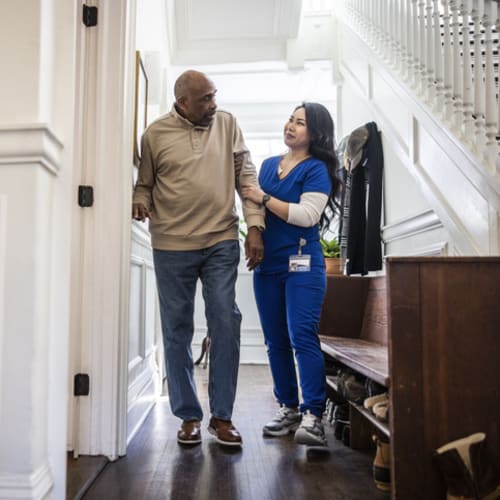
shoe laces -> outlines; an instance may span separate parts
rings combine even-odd
[[[307,428],[313,429],[318,423],[319,418],[308,410],[307,409],[303,416],[301,426]]]
[[[286,406],[287,405],[282,405],[278,410],[275,416],[275,419],[282,420],[280,419],[286,418],[289,414],[293,414],[297,413],[293,409]]]

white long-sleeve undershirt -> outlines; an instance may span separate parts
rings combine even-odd
[[[306,192],[301,195],[299,203],[289,203],[288,216],[287,222],[302,227],[311,227],[318,223],[329,199],[327,194],[316,192]]]

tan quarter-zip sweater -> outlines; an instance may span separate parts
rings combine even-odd
[[[245,184],[257,184],[256,169],[252,163],[240,129],[233,115],[224,111],[217,111],[213,121],[208,127],[196,126],[178,114],[174,106],[171,111],[151,124],[143,135],[141,143],[141,160],[133,197],[133,203],[141,203],[152,209],[153,216],[149,224],[153,248],[163,250],[196,250],[209,247],[221,241],[231,239],[237,240],[239,219],[235,209],[235,188]],[[248,200],[242,202],[245,221],[248,227],[264,227],[264,209]]]

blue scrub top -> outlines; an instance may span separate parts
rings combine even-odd
[[[308,242],[302,248],[302,254],[311,254],[311,268],[318,267],[324,268],[324,260],[319,240],[319,224],[309,227],[297,226],[286,222],[266,209],[265,222],[266,228],[263,233],[264,249],[264,261],[256,268],[256,272],[265,273],[288,271],[289,256],[298,254],[300,237]],[[331,183],[325,162],[314,158],[309,158],[302,161],[284,178],[280,179],[278,173],[278,168],[281,156],[267,158],[263,163],[259,175],[259,183],[264,192],[283,201],[291,203],[299,203],[301,194],[308,192],[317,192],[329,195],[331,190]]]

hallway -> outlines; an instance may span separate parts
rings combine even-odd
[[[196,368],[198,390],[205,412],[202,445],[190,448],[180,447],[176,442],[176,432],[180,421],[171,415],[166,397],[160,400],[128,447],[127,456],[107,466],[83,498],[87,500],[116,499],[229,500],[309,500],[356,500],[385,499],[390,497],[375,488],[371,475],[371,459],[369,455],[352,450],[334,439],[332,426],[325,425],[329,443],[328,451],[307,450],[295,444],[291,435],[282,439],[262,438],[261,425],[271,418],[276,408],[272,394],[269,367],[256,365],[241,365],[234,421],[244,439],[243,451],[222,449],[206,431],[208,416],[206,391],[207,371],[202,368]]]

